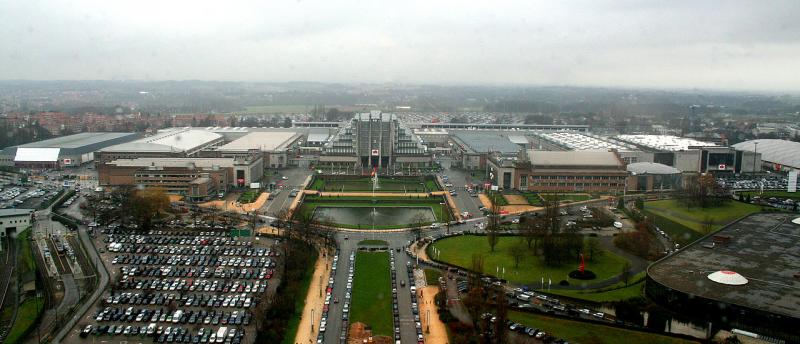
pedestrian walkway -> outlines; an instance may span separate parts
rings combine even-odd
[[[438,286],[428,286],[421,289],[419,292],[420,309],[421,321],[425,343],[432,344],[444,344],[448,343],[447,331],[444,323],[440,320],[435,302],[435,296],[440,292]]]
[[[323,257],[321,253],[318,257],[305,301],[305,305],[303,310],[295,339],[295,343],[309,343],[316,342],[318,332],[318,328],[321,318],[325,295],[326,295],[327,279],[330,276],[331,262],[328,257]],[[313,323],[313,331],[310,330]],[[331,301],[330,305],[335,305]]]

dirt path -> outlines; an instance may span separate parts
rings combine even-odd
[[[260,194],[258,198],[252,203],[241,204],[237,206],[237,201],[233,200],[229,201],[225,201],[219,200],[211,201],[199,204],[199,206],[209,208],[213,207],[218,209],[225,210],[229,210],[235,211],[239,213],[248,213],[261,208],[266,202],[268,198],[269,194],[265,192]]]
[[[436,286],[428,286],[419,291],[420,309],[420,318],[422,326],[425,343],[432,344],[445,344],[449,342],[445,325],[440,319],[438,315],[438,311],[434,301],[435,299],[435,295],[439,293],[439,288]]]
[[[318,332],[318,328],[321,317],[325,294],[325,289],[327,286],[327,279],[330,274],[330,270],[331,264],[328,257],[323,257],[321,253],[318,257],[310,284],[303,311],[295,339],[295,343],[309,343],[316,342]],[[314,332],[309,331],[313,322],[314,326]],[[311,315],[313,309],[313,320]]]

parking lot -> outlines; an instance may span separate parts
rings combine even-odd
[[[64,340],[70,344],[98,340],[107,342],[166,343],[253,343],[255,339],[255,308],[266,296],[274,294],[278,276],[276,267],[280,258],[279,242],[274,239],[229,236],[227,231],[202,227],[188,230],[185,223],[178,221],[162,229],[145,232],[121,229],[114,225],[98,229],[95,244],[110,273],[110,286],[94,307],[85,314]]]

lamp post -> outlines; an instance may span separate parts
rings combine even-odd
[[[759,142],[754,142],[754,148],[753,165],[753,173],[755,174],[757,172],[756,169],[757,147],[758,143]]]

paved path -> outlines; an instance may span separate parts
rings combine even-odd
[[[332,257],[324,257],[319,254],[312,277],[305,301],[304,306],[295,339],[295,343],[307,343],[316,342],[322,311],[328,279],[330,276]],[[334,308],[335,304],[331,301],[329,306]],[[311,330],[311,324],[313,324],[313,333]]]
[[[92,307],[100,296],[105,292],[109,282],[109,277],[108,272],[102,263],[89,235],[86,232],[86,228],[83,226],[79,226],[78,232],[81,241],[90,257],[89,256],[90,261],[98,262],[96,268],[100,276],[100,280],[99,284],[90,297],[82,304],[75,314],[76,316],[71,317],[56,335],[52,343],[57,344],[62,340],[82,317],[90,307]]]

